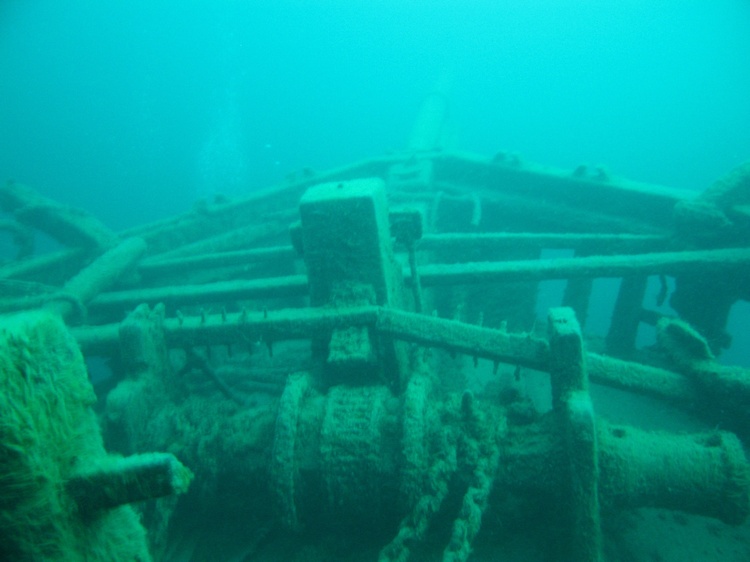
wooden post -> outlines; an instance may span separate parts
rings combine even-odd
[[[640,275],[624,277],[619,290],[612,317],[611,325],[606,337],[606,347],[609,354],[621,357],[627,357],[635,351],[636,338],[642,312],[642,305],[647,285],[647,277]]]
[[[303,251],[307,269],[311,306],[341,308],[347,306],[376,305],[390,307],[402,307],[404,302],[401,269],[393,255],[384,182],[376,177],[357,180],[319,184],[309,189],[301,199],[300,205]],[[373,334],[364,327],[335,328],[329,337],[325,334],[314,343],[315,354],[327,356],[326,385],[341,382],[360,384],[386,380],[395,387],[400,385],[400,366],[405,360],[405,354],[391,338],[385,337],[373,342]]]
[[[562,437],[567,455],[569,474],[567,504],[571,525],[570,546],[570,560],[578,562],[598,562],[602,561],[601,546],[601,531],[598,492],[599,475],[595,417],[588,389],[588,380],[580,328],[572,310],[568,308],[551,309],[549,315],[550,367],[554,407],[560,420]]]

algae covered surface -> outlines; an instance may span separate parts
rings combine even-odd
[[[66,482],[79,471],[106,458],[97,421],[92,409],[95,397],[78,347],[59,318],[47,312],[39,312],[0,317],[0,559],[19,561],[149,561],[144,532],[134,511],[129,507],[122,507],[84,518],[66,490]]]

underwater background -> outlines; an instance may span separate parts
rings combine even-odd
[[[0,179],[25,183],[52,199],[87,210],[116,230],[190,209],[196,200],[219,193],[235,197],[277,182],[305,168],[322,170],[405,148],[421,104],[439,81],[450,84],[450,148],[490,155],[505,149],[537,163],[571,169],[582,163],[606,166],[613,174],[635,180],[700,191],[750,156],[750,3],[743,0],[699,1],[425,1],[188,1],[2,0],[0,4],[0,74],[3,78],[0,112]],[[728,362],[750,364],[750,338],[740,326],[750,314],[750,303],[737,302],[728,326],[736,341],[723,357]]]
[[[25,182],[49,197],[89,210],[114,229],[137,224],[189,208],[196,197],[218,191],[232,195],[268,185],[303,167],[324,169],[403,148],[422,101],[443,72],[452,75],[451,112],[456,148],[489,155],[501,149],[515,151],[532,161],[571,169],[582,162],[607,165],[616,176],[699,191],[750,155],[750,4],[743,0],[699,1],[408,1],[191,1],[1,0],[0,5],[0,75],[3,79],[0,109],[0,178]]]

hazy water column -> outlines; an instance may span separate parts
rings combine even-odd
[[[210,122],[207,136],[201,147],[197,162],[197,182],[196,199],[209,198],[217,194],[235,195],[247,189],[249,181],[249,169],[247,145],[242,126],[243,121],[236,87],[230,86],[218,94],[218,101],[216,106],[211,112]]]

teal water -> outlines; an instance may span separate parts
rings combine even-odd
[[[489,155],[500,149],[517,151],[531,161],[571,168],[583,162],[606,165],[618,175],[697,191],[750,156],[750,4],[742,0],[650,2],[393,1],[242,2],[238,1],[103,1],[3,0],[0,4],[0,178],[25,182],[49,196],[90,210],[115,229],[186,209],[197,196],[217,190],[237,194],[271,183],[302,167],[324,169],[403,148],[420,104],[444,68],[453,74],[451,115],[456,147]]]
[[[187,210],[199,198],[217,193],[238,196],[280,181],[303,168],[326,169],[405,148],[421,103],[441,77],[451,76],[448,147],[490,156],[501,150],[513,151],[531,161],[572,170],[579,164],[604,165],[617,176],[699,192],[750,157],[750,4],[746,0],[496,1],[485,0],[213,1],[0,0],[0,181],[15,179],[58,201],[90,211],[116,230]],[[620,556],[609,560],[682,560],[707,562],[750,559],[750,525],[734,528],[659,510],[626,518],[622,529],[608,529],[608,546]],[[616,422],[677,432],[704,429],[686,414],[597,385],[592,390],[597,410]],[[242,560],[241,552],[261,551],[277,540],[266,527],[223,518],[219,500],[216,517],[198,515],[233,538],[237,554],[192,529],[177,534],[171,562],[188,559],[196,543],[222,560]],[[503,533],[509,560],[532,560],[524,548],[554,551],[554,545],[534,543],[555,536],[548,514],[538,520],[538,530],[513,528],[514,521],[486,521],[485,552],[494,548],[492,532]],[[740,300],[731,311],[728,330],[735,340],[721,360],[750,366],[750,303]],[[501,371],[508,388],[521,385],[539,411],[550,410],[548,375],[518,369]],[[617,287],[605,280],[594,302],[610,302],[610,311],[591,310],[590,334],[605,336]],[[206,466],[243,459],[197,448],[193,464],[201,486],[206,480]],[[541,286],[538,316],[561,303],[564,283]],[[233,501],[257,485],[242,479],[221,489],[228,506],[246,515]],[[259,340],[247,355],[259,365],[278,368]],[[497,377],[487,361],[471,369],[473,379]],[[429,537],[440,551],[450,532],[447,522]],[[216,393],[203,373],[194,373],[196,392]],[[263,390],[248,409],[261,408],[276,399]],[[332,559],[300,547],[297,560]],[[663,285],[649,284],[648,303],[657,302]],[[639,335],[639,348],[655,340],[652,332]],[[532,535],[525,545],[512,539],[515,531]],[[475,560],[494,560],[495,552],[483,555],[479,543]],[[227,362],[239,383],[247,373]],[[381,542],[360,558],[374,561]],[[106,388],[111,365],[99,365]],[[276,346],[276,357],[284,358],[284,344]],[[245,432],[236,441],[245,447]]]

